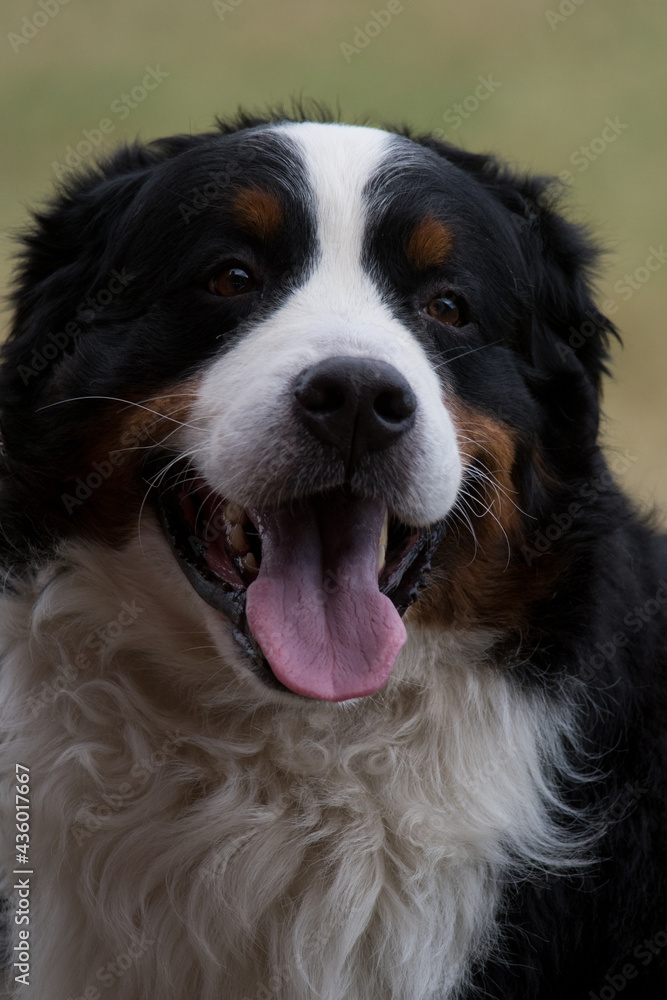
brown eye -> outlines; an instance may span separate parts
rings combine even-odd
[[[210,292],[215,295],[229,297],[242,295],[253,291],[256,287],[256,281],[250,270],[240,264],[233,264],[224,267],[210,279],[208,287]]]
[[[463,315],[463,303],[457,297],[439,296],[431,300],[427,306],[427,314],[438,321],[455,326],[464,325],[465,321]]]

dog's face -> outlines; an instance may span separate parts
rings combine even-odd
[[[379,130],[331,124],[269,122],[218,135],[182,137],[120,154],[97,175],[77,180],[31,235],[17,295],[17,321],[4,364],[2,421],[7,473],[1,502],[13,546],[28,539],[16,562],[77,535],[118,547],[137,532],[140,517],[159,521],[178,582],[193,587],[216,634],[235,637],[239,666],[274,688],[321,700],[344,700],[375,692],[386,682],[406,635],[403,620],[449,628],[481,626],[504,636],[524,627],[528,600],[541,600],[555,580],[557,560],[535,566],[521,556],[535,518],[567,495],[569,486],[586,474],[597,431],[597,389],[609,325],[593,308],[583,279],[592,256],[577,232],[544,205],[545,184],[511,179],[491,160]],[[591,314],[595,328],[576,352],[567,341]]]

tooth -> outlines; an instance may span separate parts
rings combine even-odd
[[[246,571],[249,573],[256,575],[259,569],[259,565],[253,553],[252,552],[248,552],[243,561],[243,565]]]
[[[239,524],[243,524],[246,519],[244,509],[239,505],[233,502],[228,502],[224,508],[224,513],[226,518],[232,525]]]
[[[388,542],[388,530],[389,516],[387,512],[382,526],[378,549],[378,573],[381,573],[386,563],[386,553]]]
[[[388,530],[389,516],[387,512],[384,520],[379,541],[379,546],[384,546],[385,551],[388,543]]]
[[[236,523],[229,535],[229,540],[231,544],[239,554],[244,554],[248,552],[250,547],[246,533],[240,523]]]

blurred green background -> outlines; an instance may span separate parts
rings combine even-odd
[[[626,346],[615,351],[615,378],[605,389],[605,435],[610,449],[629,453],[620,481],[644,501],[667,507],[667,429],[665,312],[667,305],[667,263],[649,271],[645,263],[651,252],[667,246],[667,129],[667,8],[663,1],[576,0],[461,0],[456,4],[425,0],[281,0],[146,0],[3,0],[3,54],[0,70],[0,99],[4,132],[0,170],[0,279],[5,289],[11,268],[11,230],[26,219],[26,206],[39,203],[78,144],[101,138],[105,147],[123,139],[208,129],[215,114],[232,114],[240,104],[253,110],[300,95],[338,105],[344,120],[407,123],[445,133],[448,139],[475,151],[496,151],[520,167],[571,175],[570,213],[591,225],[609,252],[599,284],[599,302],[611,301]],[[142,88],[149,67],[153,72],[154,90]]]

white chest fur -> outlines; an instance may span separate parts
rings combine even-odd
[[[390,683],[377,696],[342,705],[255,699],[253,690],[220,656],[204,624],[198,598],[163,582],[131,545],[123,554],[82,548],[68,555],[69,568],[34,593],[5,601],[0,612],[2,729],[9,735],[1,750],[3,789],[10,794],[17,761],[31,767],[31,861],[34,873],[31,983],[20,996],[51,1000],[96,996],[129,1000],[153,996],[196,1000],[423,1000],[453,996],[471,961],[493,943],[496,877],[512,856],[558,865],[565,849],[547,814],[544,801],[554,799],[543,766],[563,767],[561,743],[570,723],[550,705],[520,693],[508,679],[483,661],[489,637],[412,630]],[[4,866],[13,864],[13,824],[5,815]]]

